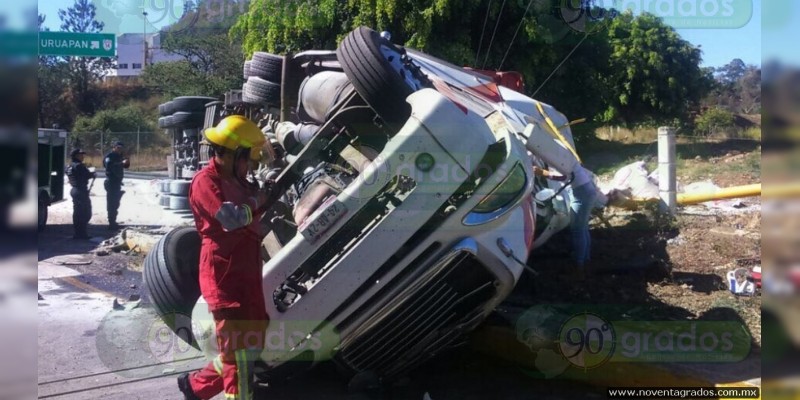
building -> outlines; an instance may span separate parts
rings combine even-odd
[[[166,52],[161,47],[161,37],[160,33],[154,33],[145,35],[138,33],[126,33],[117,36],[117,58],[115,67],[106,73],[106,78],[112,79],[119,78],[127,78],[139,76],[142,72],[145,63],[150,64],[161,62],[183,60],[182,56],[177,55]],[[147,53],[147,58],[145,61],[145,49]]]

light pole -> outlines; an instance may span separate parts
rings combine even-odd
[[[147,49],[146,32],[147,18],[148,14],[147,11],[143,10],[142,12],[143,18],[143,56],[144,54],[143,60],[142,69],[143,71],[147,64]]]

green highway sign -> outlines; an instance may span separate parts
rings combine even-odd
[[[114,34],[96,33],[82,33],[41,31],[38,37],[38,54],[43,55],[76,56],[111,57],[115,56],[116,44],[116,38]]]

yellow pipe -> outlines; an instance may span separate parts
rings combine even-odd
[[[773,184],[769,184],[764,188],[763,193],[763,197],[768,198],[787,198],[800,197],[800,182],[793,183],[777,185]]]
[[[755,184],[725,188],[722,188],[708,192],[694,193],[682,193],[677,195],[677,200],[678,204],[685,205],[695,204],[713,200],[727,199],[744,197],[761,196],[761,183]]]

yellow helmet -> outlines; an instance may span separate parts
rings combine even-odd
[[[261,150],[266,141],[265,137],[256,124],[244,116],[238,115],[231,115],[221,120],[216,127],[209,128],[204,131],[204,135],[207,141],[211,143],[227,149],[234,150],[238,148],[250,148],[250,159],[256,161],[261,160]]]

